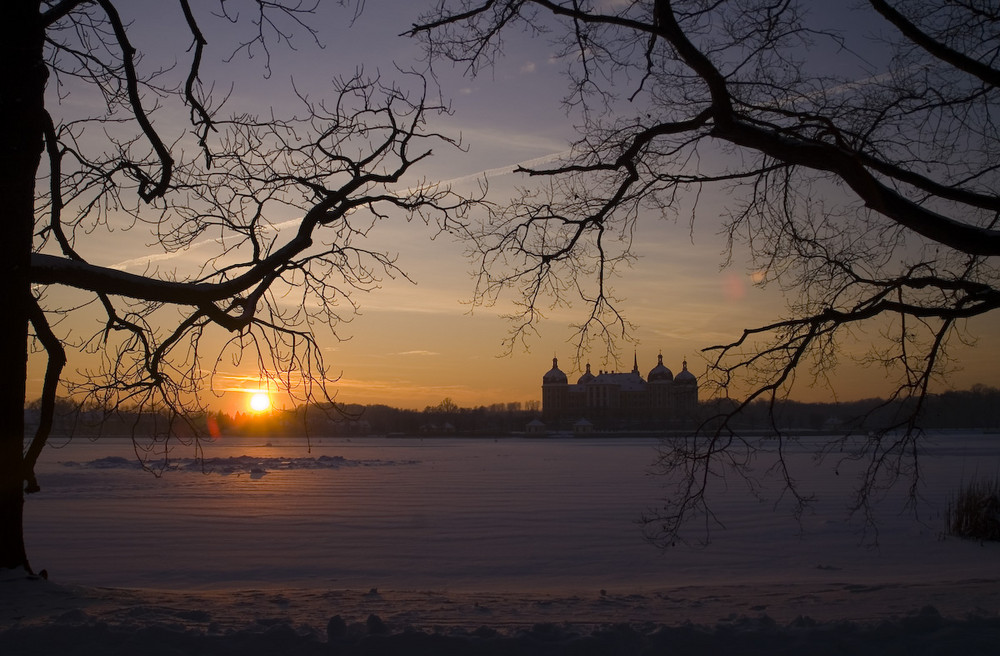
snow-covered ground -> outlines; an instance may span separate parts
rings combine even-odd
[[[28,546],[34,567],[48,570],[49,582],[11,574],[0,580],[0,654],[219,653],[643,653],[1000,653],[1000,548],[943,536],[945,505],[963,481],[1000,472],[1000,435],[939,435],[929,440],[924,458],[918,520],[902,508],[902,496],[891,493],[879,507],[878,548],[845,513],[850,470],[815,464],[806,445],[794,458],[797,478],[820,499],[800,523],[790,517],[786,503],[765,484],[761,499],[732,477],[718,481],[715,507],[726,527],[712,532],[710,545],[658,551],[643,541],[636,519],[666,493],[661,478],[649,475],[655,440],[384,439],[299,441],[224,439],[206,447],[203,462],[179,447],[159,479],[137,467],[130,442],[80,441],[47,452],[39,477],[44,490],[26,503]]]

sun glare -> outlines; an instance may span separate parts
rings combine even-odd
[[[252,395],[249,402],[252,410],[256,412],[261,412],[267,410],[271,404],[270,398],[266,392],[257,392]]]

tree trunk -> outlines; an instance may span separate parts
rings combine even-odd
[[[47,73],[43,57],[44,34],[38,0],[9,0],[4,4],[3,19],[0,23],[0,174],[0,296],[4,305],[0,331],[0,371],[6,378],[0,392],[0,568],[28,567],[23,535],[24,483],[23,457],[25,384],[27,369],[28,310],[30,296],[29,267],[34,221],[35,184],[43,147],[44,92]]]

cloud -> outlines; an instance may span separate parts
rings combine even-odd
[[[408,399],[417,398],[438,398],[442,396],[452,396],[473,392],[468,386],[459,384],[448,384],[428,385],[405,379],[386,379],[368,378],[364,380],[345,378],[340,379],[331,385],[331,391],[335,390],[339,392],[352,393],[364,392],[370,395],[382,395],[388,398]]]
[[[130,268],[139,267],[145,268],[155,262],[180,258],[202,247],[219,243],[219,239],[208,239],[203,241],[195,243],[186,248],[181,250],[147,255],[122,261],[116,264],[112,264],[108,268],[116,270],[125,270]]]
[[[125,270],[137,267],[147,268],[151,263],[179,259],[208,246],[219,246],[225,241],[219,238],[207,238],[191,244],[182,249],[160,253],[154,253],[122,261],[107,266],[110,270]],[[283,230],[297,228],[301,221],[299,217],[266,226],[268,231],[278,233]]]
[[[571,154],[572,150],[564,150],[504,166],[485,170],[440,181],[433,184],[443,187],[480,180],[484,178],[494,178],[513,174],[517,167],[531,168],[554,163]],[[108,265],[108,269],[121,270],[131,269],[136,267],[145,268],[156,262],[164,262],[181,259],[192,254],[192,252],[210,246],[217,246],[224,242],[218,238],[208,238],[191,244],[182,250],[150,254]],[[292,218],[268,226],[268,230],[278,233],[288,229],[296,229],[302,219]],[[510,141],[510,134],[505,138]]]
[[[517,167],[531,168],[538,167],[556,162],[572,154],[572,150],[564,150],[509,165],[481,171],[474,173],[445,180],[440,183],[443,186],[448,185],[452,185],[481,179],[485,177],[490,178],[514,174]]]
[[[431,351],[425,350],[411,350],[409,351],[400,352],[393,354],[399,356],[437,356],[442,355],[438,352]]]
[[[528,74],[536,72],[536,64],[533,62],[527,62],[521,66],[520,71],[522,73],[526,73]]]

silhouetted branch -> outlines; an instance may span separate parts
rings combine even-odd
[[[134,44],[114,0],[47,3],[44,12],[46,63],[58,88],[72,85],[72,94],[94,89],[104,104],[92,115],[72,116],[78,105],[48,109],[43,130],[46,169],[36,175],[38,226],[28,275],[39,299],[31,317],[33,333],[49,357],[38,432],[25,457],[23,476],[31,492],[38,488],[33,467],[52,423],[55,395],[69,347],[84,355],[78,376],[61,381],[72,397],[110,418],[118,415],[147,439],[136,439],[137,455],[176,439],[198,441],[203,391],[214,388],[213,378],[244,357],[264,378],[293,398],[335,409],[330,377],[314,329],[334,331],[357,309],[356,292],[377,289],[384,276],[404,276],[392,254],[365,245],[369,233],[379,222],[403,220],[462,224],[478,200],[458,196],[445,186],[414,180],[414,170],[427,160],[434,146],[462,144],[427,127],[427,115],[446,110],[427,101],[426,81],[419,75],[399,70],[406,86],[367,76],[362,71],[334,80],[332,97],[319,103],[296,91],[302,107],[295,118],[241,114],[223,117],[203,91],[201,76],[209,41],[198,19],[203,6],[180,0],[174,7],[193,39],[190,59],[176,83],[169,82],[171,70],[144,70],[141,44]],[[253,34],[230,55],[266,53],[265,72],[275,43],[289,45],[296,32],[319,44],[317,28],[310,23],[319,4],[256,0],[247,16],[237,14],[233,4],[220,3],[221,18],[252,23]],[[139,228],[155,247],[144,271],[125,270],[137,262],[109,265],[101,237]],[[50,325],[49,317],[64,317],[84,307],[99,312],[92,336],[70,339]],[[191,131],[168,136],[179,106],[186,109]],[[58,285],[83,299],[75,305],[45,291]],[[206,353],[207,336],[214,331],[225,333],[218,351]],[[192,266],[180,267],[186,249],[202,250]],[[145,412],[156,421],[151,428],[142,417]]]
[[[1000,302],[1000,229],[998,135],[991,112],[998,99],[996,11],[969,3],[876,2],[857,8],[857,26],[889,21],[892,39],[876,57],[851,68],[852,47],[865,38],[861,28],[834,32],[797,1],[564,3],[547,0],[443,1],[407,33],[423,41],[432,62],[459,62],[473,75],[503,54],[505,36],[520,28],[548,38],[567,68],[570,88],[563,102],[580,128],[571,152],[550,165],[517,168],[533,182],[478,224],[461,228],[479,272],[474,301],[491,304],[510,294],[514,303],[511,343],[530,336],[547,309],[582,302],[585,307],[576,342],[582,352],[597,335],[613,354],[617,342],[629,339],[629,325],[608,284],[616,272],[633,263],[632,242],[642,225],[691,201],[693,221],[700,220],[698,199],[712,189],[728,202],[723,228],[730,258],[744,245],[760,284],[778,284],[789,299],[786,317],[747,328],[731,341],[706,348],[709,359],[703,388],[744,399],[723,405],[690,440],[667,440],[659,467],[678,486],[665,508],[649,514],[649,527],[660,545],[677,539],[682,525],[694,516],[715,522],[705,493],[713,479],[733,472],[753,489],[756,481],[748,465],[762,447],[740,436],[739,412],[763,403],[774,409],[803,375],[826,385],[854,329],[881,332],[858,360],[897,376],[888,406],[912,398],[903,415],[849,445],[868,467],[860,475],[854,511],[867,516],[876,493],[905,475],[918,476],[919,412],[932,380],[946,370],[948,342],[964,339],[964,320],[996,311]],[[785,435],[773,420],[775,469],[798,512],[811,501],[788,464]],[[844,74],[828,66],[831,48],[839,54]]]

